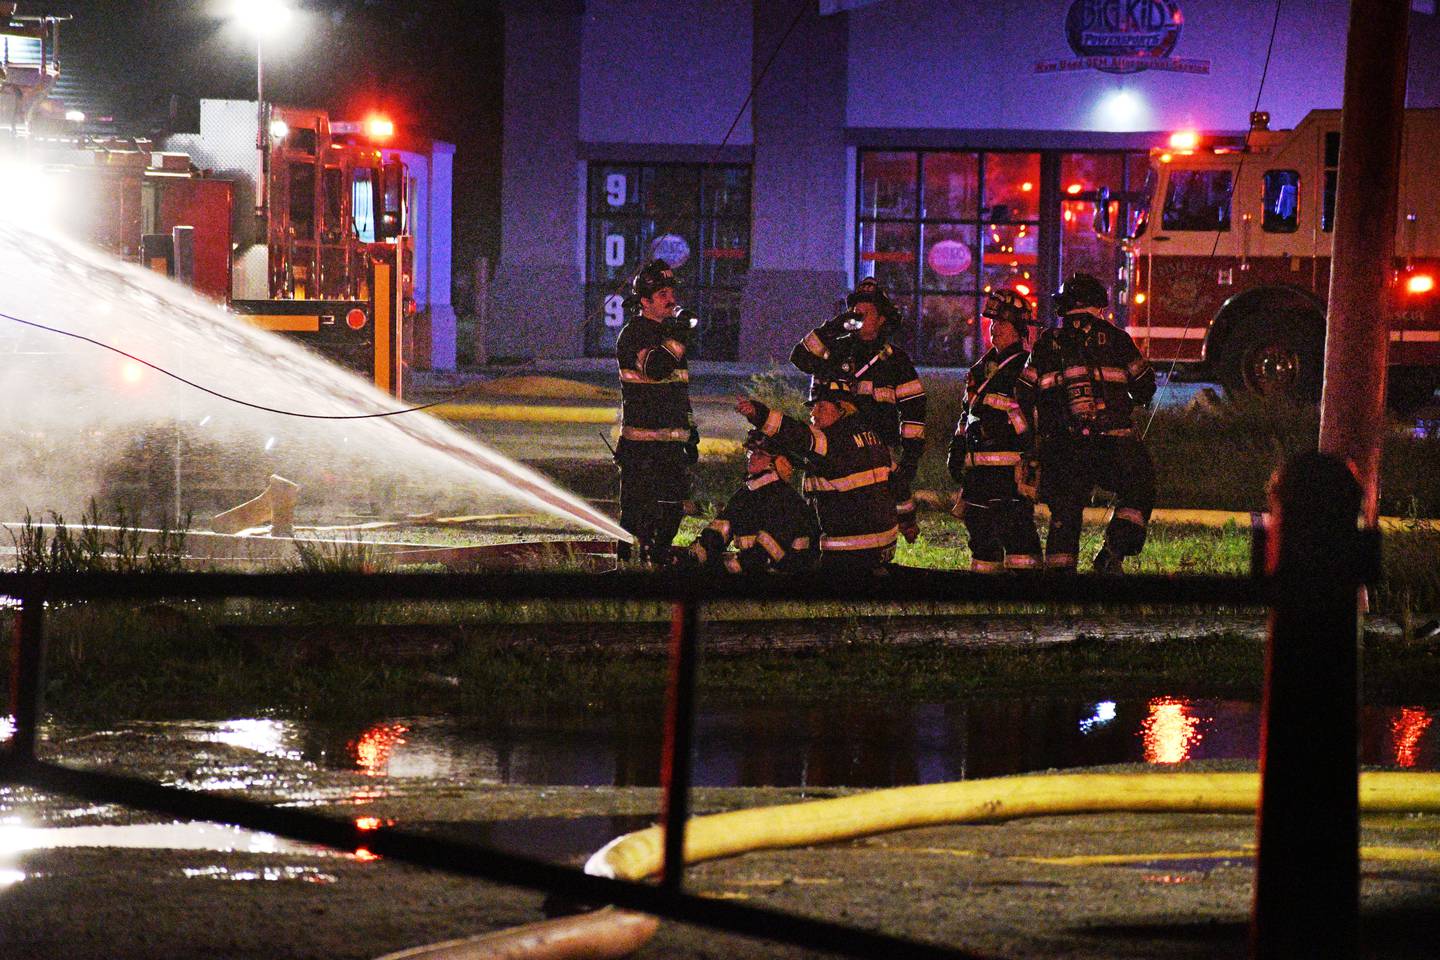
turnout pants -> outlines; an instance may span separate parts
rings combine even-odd
[[[1019,493],[1016,482],[1016,466],[971,466],[966,469],[962,482],[963,522],[968,533],[972,557],[971,570],[977,572],[998,572],[1005,569],[1034,569],[1040,565],[1041,543],[1035,527],[1033,502]]]
[[[844,550],[822,551],[820,557],[819,570],[824,573],[845,575],[850,574],[878,574],[886,572],[889,564],[894,557],[896,547],[892,544],[885,547],[859,550]]]
[[[683,504],[689,493],[688,461],[684,443],[664,441],[632,441],[621,438],[616,453],[616,460],[620,470],[620,526],[636,538],[639,561],[664,565],[670,563],[673,541],[683,517]],[[631,555],[628,545],[621,544],[618,553],[621,560],[629,560]]]
[[[1115,508],[1105,531],[1105,547],[1114,557],[1137,555],[1143,547],[1155,497],[1154,464],[1142,443],[1134,437],[1093,437],[1069,439],[1049,445],[1041,450],[1041,499],[1050,507],[1051,517],[1045,545],[1045,564],[1048,569],[1075,570],[1083,521],[1083,512],[1096,486],[1116,494]]]

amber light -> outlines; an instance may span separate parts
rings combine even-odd
[[[1014,285],[1014,290],[1024,297],[1029,297],[1032,292],[1031,288],[1027,285],[1022,283],[1018,283]]]
[[[1199,145],[1199,137],[1197,132],[1193,130],[1183,130],[1171,133],[1168,143],[1171,148],[1177,150],[1193,150]]]
[[[1033,189],[1033,183],[1029,181],[1026,181],[1021,184],[1020,188],[1022,192],[1031,192]]]
[[[1135,294],[1133,303],[1137,304],[1143,304],[1147,299],[1145,294],[1142,292]]]
[[[1072,195],[1078,194],[1082,191],[1083,187],[1080,183],[1072,183],[1066,187],[1066,193]]]
[[[1413,274],[1407,278],[1405,286],[1406,290],[1409,294],[1419,294],[1431,292],[1435,286],[1435,281],[1433,276],[1428,274]]]
[[[395,132],[394,122],[389,119],[378,115],[367,118],[364,122],[365,135],[374,140],[382,140],[391,138]]]

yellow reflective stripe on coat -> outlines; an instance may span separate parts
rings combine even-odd
[[[662,341],[661,346],[678,361],[683,360],[686,350],[685,346],[680,342],[676,340],[668,338]]]
[[[809,427],[812,437],[812,441],[811,445],[813,453],[819,457],[825,457],[828,452],[828,439],[825,433],[813,425]]]
[[[811,545],[811,541],[809,536],[795,538],[792,542],[791,549],[795,551],[806,551],[810,549]]]
[[[894,388],[894,396],[897,401],[909,399],[914,397],[923,396],[925,392],[923,385],[920,380],[916,379],[899,385]]]
[[[924,439],[925,435],[925,426],[924,422],[906,421],[901,423],[901,439]]]
[[[734,545],[738,551],[748,549],[756,545],[757,536],[751,535],[744,535],[734,538]]]
[[[821,359],[828,359],[831,354],[821,339],[813,330],[805,336],[802,342],[803,345],[808,352]]]
[[[966,455],[965,460],[965,466],[1012,466],[1021,463],[1021,455],[1017,452],[973,452]]]
[[[772,535],[765,531],[761,531],[755,538],[756,541],[774,561],[779,561],[784,557],[786,552],[782,546],[776,541]]]
[[[886,531],[880,533],[846,536],[822,536],[820,546],[822,551],[839,551],[873,549],[894,545],[898,537],[898,527],[893,526]]]
[[[686,428],[643,428],[626,426],[621,429],[621,437],[632,441],[661,442],[687,441],[690,436],[690,430]]]
[[[783,421],[783,413],[778,410],[770,410],[761,428],[762,433],[771,437],[775,436],[778,432]]]
[[[619,379],[624,383],[629,383],[653,385],[660,385],[676,383],[689,383],[689,369],[677,369],[665,377],[660,379],[649,378],[639,371],[626,368],[622,368],[619,372]]]
[[[806,492],[845,492],[889,481],[890,467],[882,466],[833,479],[807,475],[801,488]]]
[[[714,530],[726,541],[730,540],[731,525],[729,521],[717,518],[717,519],[708,524],[706,528]]]

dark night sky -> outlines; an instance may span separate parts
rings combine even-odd
[[[455,194],[457,269],[478,255],[497,253],[502,59],[501,17],[497,0],[289,0],[296,13],[285,35],[266,45],[266,96],[273,101],[329,108],[335,117],[356,118],[377,109],[418,132],[457,144]],[[225,16],[234,0],[20,0],[20,14],[73,15],[61,32],[61,69],[67,69],[109,100],[118,116],[165,118],[170,95],[255,99],[255,43]]]

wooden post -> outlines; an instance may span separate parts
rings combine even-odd
[[[1358,471],[1365,521],[1373,525],[1377,519],[1380,446],[1385,424],[1386,368],[1391,320],[1401,143],[1407,69],[1408,0],[1353,0],[1350,7],[1332,262],[1321,409],[1320,449],[1353,463]]]

